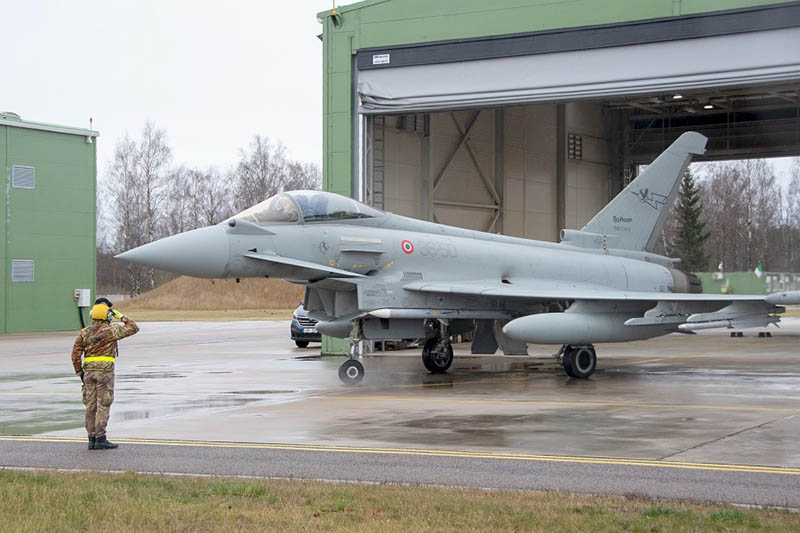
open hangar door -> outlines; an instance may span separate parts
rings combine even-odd
[[[616,25],[358,51],[356,58],[356,78],[363,134],[361,180],[365,200],[393,212],[458,226],[544,240],[556,240],[560,228],[579,228],[633,177],[636,164],[648,163],[683,131],[696,130],[710,137],[708,160],[800,154],[798,87],[800,83],[800,3],[791,3],[765,9],[734,11]]]

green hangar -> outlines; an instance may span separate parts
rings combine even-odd
[[[3,266],[0,270],[0,333],[10,333],[78,329],[81,324],[79,305],[88,306],[95,289],[96,237],[96,131],[25,121],[17,113],[0,113],[0,179],[5,187],[0,220],[0,235],[3,239],[0,254]]]
[[[499,0],[492,1],[368,0],[320,13],[323,47],[323,185],[326,190],[358,198],[379,208],[427,220],[522,237],[556,241],[562,228],[579,228],[635,177],[638,165],[647,164],[684,131],[696,130],[710,138],[705,160],[798,155],[800,147],[800,3],[757,0]]]

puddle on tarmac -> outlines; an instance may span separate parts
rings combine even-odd
[[[0,375],[0,382],[14,382],[23,381],[44,380],[68,378],[74,377],[74,374],[68,373],[60,373],[27,373],[5,374]]]
[[[43,415],[40,409],[27,410],[19,409],[12,413],[5,411],[4,418],[8,416],[10,420],[0,420],[0,434],[12,435],[33,434],[71,429],[83,427],[84,423],[84,410],[82,405],[79,409],[74,407],[51,411]]]
[[[295,394],[299,392],[298,390],[257,390],[253,391],[228,391],[223,394],[246,395],[259,395],[282,394]]]
[[[213,410],[222,408],[237,407],[260,401],[260,399],[256,398],[222,397],[218,396],[201,400],[196,400],[188,403],[166,406],[155,406],[151,408],[121,411],[118,416],[123,421],[147,419],[160,417],[193,411]]]
[[[188,375],[174,372],[144,372],[142,373],[135,373],[117,374],[116,381],[121,382],[139,382],[145,379],[161,379],[184,378]]]
[[[421,442],[440,445],[460,445],[501,447],[506,445],[510,434],[522,427],[541,424],[543,419],[542,415],[493,415],[462,416],[442,416],[405,420],[381,429],[373,423],[370,427],[359,428],[355,433],[363,433],[363,437],[390,441],[414,443]]]

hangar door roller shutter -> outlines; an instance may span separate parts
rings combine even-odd
[[[800,27],[633,45],[425,65],[383,67],[358,71],[357,85],[361,103],[360,112],[368,114],[402,113],[416,111],[497,106],[547,101],[574,100],[717,87],[796,80],[800,79]]]

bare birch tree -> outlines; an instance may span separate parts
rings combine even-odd
[[[778,263],[778,255],[783,252],[769,242],[779,224],[782,198],[772,166],[764,160],[746,160],[735,162],[715,163],[708,167],[707,177],[701,184],[706,220],[711,236],[707,244],[712,264],[722,263],[726,271],[740,271],[751,270],[761,263],[765,270]]]
[[[167,228],[162,224],[166,187],[170,172],[171,152],[166,142],[166,133],[149,122],[143,128],[141,138],[137,141],[132,139],[126,134],[117,144],[105,187],[106,195],[110,202],[109,209],[113,246],[116,252],[130,249],[152,241],[166,234]],[[153,269],[128,264],[128,292],[132,295],[137,295],[145,288],[154,288],[155,276]]]
[[[240,149],[240,158],[232,173],[234,192],[234,205],[237,211],[250,207],[284,190],[286,179],[288,163],[285,152],[285,147],[279,143],[273,143],[267,136],[255,135],[247,149]]]

